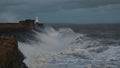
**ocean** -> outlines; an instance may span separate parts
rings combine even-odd
[[[19,34],[19,41],[18,46],[19,44],[19,49],[23,54],[25,57],[24,61],[23,61],[28,67],[29,68],[120,68],[120,24],[116,23],[117,24],[112,24],[113,23],[109,24],[45,24],[45,26],[43,29],[39,28],[35,29],[31,32],[22,34]]]

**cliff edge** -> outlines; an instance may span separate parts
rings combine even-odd
[[[23,58],[21,56],[23,55],[21,55],[19,50],[18,49],[18,43],[15,36],[12,36],[8,38],[0,37],[0,68],[28,68],[26,67],[25,67],[24,63],[21,61],[24,60],[20,58]]]
[[[0,23],[0,68],[28,68],[23,62],[23,61],[25,58],[23,54],[22,54],[18,48],[18,43],[17,39],[15,35],[17,35],[19,33],[32,31],[34,29],[41,27],[43,28],[44,25],[43,24],[35,23],[34,20],[28,19],[27,20],[19,21],[19,23],[4,23],[2,22]],[[7,35],[9,36],[4,36],[6,34]],[[1,35],[3,35],[2,37]]]
[[[19,68],[19,64],[18,55],[18,46],[16,38],[13,36],[9,38],[0,38],[0,68]]]

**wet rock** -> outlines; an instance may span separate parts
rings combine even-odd
[[[6,38],[0,37],[0,68],[22,68],[20,67],[21,65],[20,56],[19,55],[18,44],[15,36],[10,36],[12,37]]]

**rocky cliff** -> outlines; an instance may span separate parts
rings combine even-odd
[[[18,48],[18,44],[15,36],[12,36],[8,38],[0,37],[0,68],[25,68],[25,66],[22,61],[24,59],[20,59],[23,58],[20,56],[22,56],[19,51]]]
[[[24,58],[25,59],[24,55],[20,52],[18,48],[18,44],[16,36],[22,33],[30,32],[34,29],[39,30],[39,29],[43,28],[43,24],[35,23],[34,20],[28,19],[27,20],[19,21],[19,23],[5,23],[1,22],[0,25],[0,68],[27,68],[27,67],[23,62]],[[3,36],[6,35],[8,36]],[[18,38],[20,39],[19,36]],[[39,28],[40,26],[41,28]]]
[[[18,56],[18,47],[17,42],[15,37],[10,37],[12,38],[1,38],[0,41],[0,68],[18,68],[19,67]]]

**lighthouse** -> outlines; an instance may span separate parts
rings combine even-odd
[[[40,17],[36,16],[35,21],[35,23],[39,23],[39,18]]]
[[[44,28],[44,27],[43,23],[39,23],[39,17],[37,15],[35,18],[35,25],[36,29],[39,28]]]

